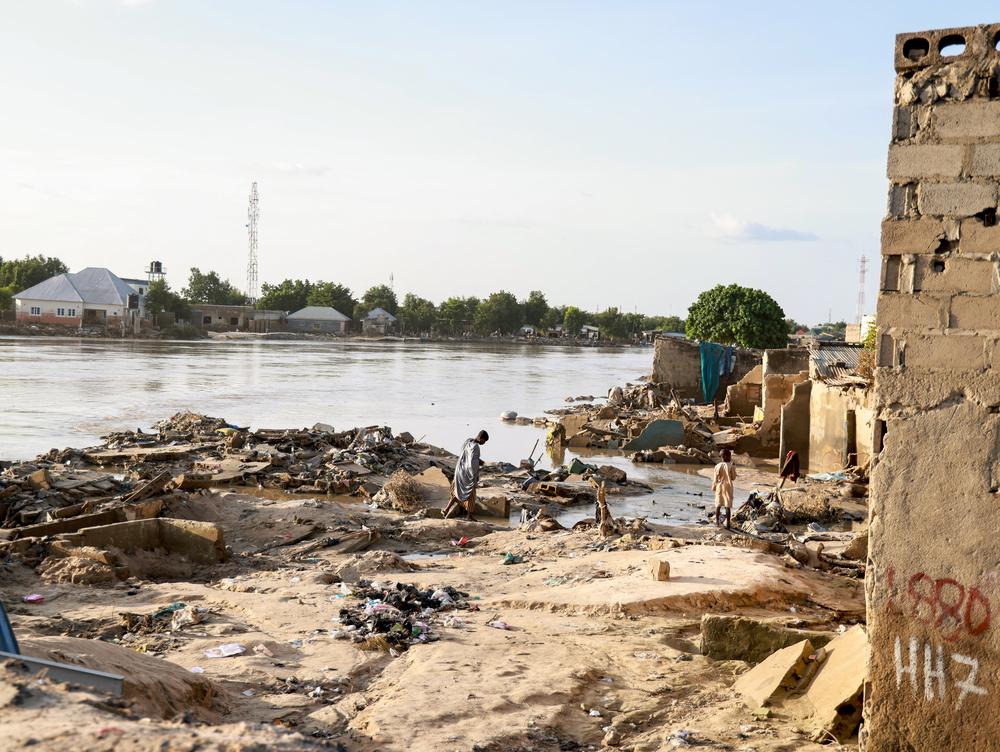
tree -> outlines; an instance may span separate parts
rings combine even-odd
[[[404,297],[403,303],[399,311],[399,317],[404,333],[430,333],[437,317],[437,309],[433,302],[410,293]]]
[[[480,304],[480,300],[475,297],[452,297],[441,303],[438,314],[438,329],[444,333],[451,335],[462,335],[472,330],[476,312]]]
[[[800,324],[791,318],[786,318],[785,322],[788,334],[790,335],[794,335],[800,332],[805,332],[809,329],[807,326]]]
[[[382,308],[394,316],[398,313],[398,300],[393,290],[386,285],[378,285],[370,288],[365,292],[360,302],[356,305],[354,310],[355,318],[359,320],[363,318],[372,310],[376,308]]]
[[[524,312],[514,295],[505,291],[500,291],[492,294],[478,306],[474,320],[474,329],[481,334],[490,334],[497,332],[504,334],[512,334],[520,328],[524,321]]]
[[[182,289],[181,293],[190,303],[197,303],[221,305],[246,305],[247,301],[246,296],[228,281],[221,279],[217,273],[213,271],[203,274],[197,267],[190,268],[190,273],[187,287]]]
[[[695,303],[689,308],[686,323],[686,334],[689,338],[761,349],[786,347],[788,342],[784,312],[771,296],[764,291],[732,284],[727,286],[720,285],[701,293]]]
[[[53,276],[68,272],[68,268],[59,258],[36,255],[15,259],[0,261],[0,287],[10,287],[15,294],[23,291]]]
[[[586,320],[586,314],[578,308],[574,306],[568,306],[565,310],[563,319],[564,335],[574,337],[578,337]]]
[[[155,315],[164,312],[169,312],[174,314],[176,318],[186,320],[190,318],[190,304],[183,298],[170,290],[168,283],[163,278],[150,283],[144,301],[146,310]]]
[[[286,279],[275,286],[264,282],[261,287],[261,295],[257,302],[257,308],[261,309],[293,312],[306,307],[309,296],[313,289],[313,284],[308,280]],[[342,312],[346,315],[350,315],[351,309]]]
[[[351,290],[345,286],[337,283],[320,281],[314,284],[307,297],[307,305],[331,307],[348,316],[352,315],[355,307],[358,302],[353,296]]]
[[[542,322],[543,327],[548,330],[554,329],[558,326],[562,325],[564,318],[564,309],[551,307],[546,312]]]
[[[530,292],[528,298],[521,304],[523,309],[525,322],[530,325],[538,327],[542,326],[544,318],[549,308],[545,295],[540,291],[535,290]]]
[[[10,310],[13,306],[13,299],[14,291],[12,287],[0,287],[0,311],[5,311]]]
[[[594,318],[602,336],[609,339],[618,340],[625,338],[628,333],[625,317],[619,312],[618,307],[610,307],[603,312],[596,315]]]

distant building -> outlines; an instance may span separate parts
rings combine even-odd
[[[191,305],[191,323],[200,329],[215,331],[251,331],[256,332],[281,331],[286,328],[284,312],[258,309],[252,306],[204,304],[198,303]]]
[[[848,343],[860,343],[864,342],[869,332],[875,325],[875,315],[864,315],[861,320],[860,324],[847,324],[844,340]]]
[[[21,322],[52,324],[76,327],[85,326],[118,326],[126,323],[129,317],[128,310],[139,311],[139,295],[133,287],[106,268],[89,267],[79,272],[56,275],[28,289],[14,295],[16,319]]]
[[[362,330],[364,334],[376,336],[380,335],[385,336],[395,332],[397,321],[396,317],[391,314],[383,308],[375,308],[366,315],[362,322]]]
[[[287,316],[287,327],[289,331],[302,332],[311,332],[328,333],[342,335],[347,333],[347,329],[351,319],[333,308],[325,306],[307,306]]]
[[[599,338],[599,328],[595,326],[586,324],[581,327],[580,336],[589,339],[593,339],[595,340]]]

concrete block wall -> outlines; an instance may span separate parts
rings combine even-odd
[[[870,751],[998,749],[1000,728],[1000,626],[991,623],[1000,604],[1000,540],[996,523],[1000,489],[1000,230],[997,220],[1000,176],[1000,24],[899,35],[896,42],[895,106],[888,158],[889,200],[882,232],[882,270],[877,321],[880,339],[875,381],[876,451],[882,446],[872,473],[870,559],[866,582],[871,650],[865,712],[866,749]]]

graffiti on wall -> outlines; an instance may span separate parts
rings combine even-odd
[[[953,696],[956,709],[971,695],[984,697],[989,691],[980,684],[980,660],[974,657],[945,649],[947,645],[960,639],[981,638],[991,627],[991,603],[979,587],[950,578],[934,578],[922,571],[900,579],[891,566],[886,573],[889,609],[928,628],[938,638],[924,641],[913,635],[906,640],[897,635],[894,640],[893,653],[897,689],[907,683],[914,695],[922,695],[927,701],[946,701]]]

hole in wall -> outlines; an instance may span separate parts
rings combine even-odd
[[[887,422],[883,420],[877,420],[876,423],[875,428],[873,453],[877,455],[881,452],[884,447],[885,442],[885,438],[887,434]]]
[[[950,240],[945,239],[940,241],[939,245],[935,248],[934,253],[937,254],[949,254],[958,250],[958,241]]]
[[[997,212],[996,208],[987,208],[974,215],[974,217],[982,222],[984,226],[988,227],[995,226],[997,222]]]
[[[944,272],[945,268],[945,262],[940,259],[936,259],[931,262],[931,270],[936,273]]]
[[[989,408],[988,409],[991,414],[1000,414],[1000,405],[991,405],[987,407]]]
[[[903,49],[903,56],[912,61],[917,61],[924,57],[929,53],[930,47],[928,40],[920,37],[915,37],[904,42]]]
[[[942,37],[937,48],[942,57],[955,57],[965,53],[966,47],[966,42],[964,36],[957,34],[953,34]]]
[[[1000,50],[1000,29],[994,35],[993,45],[995,49]]]

